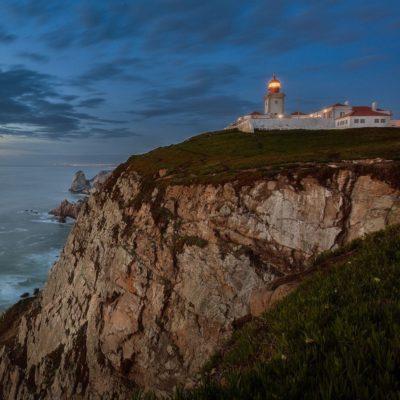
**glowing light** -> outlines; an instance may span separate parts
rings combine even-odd
[[[267,88],[268,86],[268,91],[271,93],[279,93],[281,86],[281,82],[276,78],[275,73],[272,78],[268,83]]]
[[[281,86],[280,82],[276,81],[273,81],[269,83],[268,86],[270,88],[280,88]]]
[[[283,118],[283,114],[279,114],[278,117],[279,118]]]

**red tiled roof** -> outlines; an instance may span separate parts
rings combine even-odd
[[[373,109],[369,106],[353,106],[351,112],[345,115],[346,116],[389,116],[386,113],[372,110]]]

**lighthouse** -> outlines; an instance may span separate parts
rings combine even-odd
[[[268,83],[267,88],[267,93],[264,98],[265,102],[265,113],[274,118],[278,117],[282,117],[284,114],[284,104],[285,94],[281,92],[281,82],[276,78],[275,73],[272,78]]]

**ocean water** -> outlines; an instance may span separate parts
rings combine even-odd
[[[58,165],[14,166],[0,165],[0,310],[3,310],[17,301],[24,292],[32,293],[34,289],[42,287],[52,264],[56,261],[70,231],[73,221],[63,224],[58,222],[48,214],[49,210],[55,207],[65,198],[76,201],[81,195],[72,195],[68,191],[73,175],[78,169],[82,169],[88,178],[92,177],[102,169],[111,169],[104,166],[85,167],[77,165]]]

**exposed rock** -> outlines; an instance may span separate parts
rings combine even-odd
[[[90,180],[87,179],[83,171],[79,170],[74,175],[73,181],[69,190],[73,193],[84,194],[89,194],[95,191],[100,189],[110,175],[111,175],[112,171],[104,171],[106,170],[101,171]]]
[[[164,168],[160,169],[158,173],[159,173],[159,177],[162,178],[166,176],[168,172],[168,170]]]
[[[50,211],[49,210],[49,214],[53,215],[57,218],[59,222],[63,222],[64,223],[68,217],[74,219],[76,219],[79,213],[79,212],[86,200],[82,199],[78,200],[75,204],[70,202],[66,199],[64,199],[58,207]]]
[[[106,181],[110,175],[111,175],[112,171],[108,171],[105,170],[101,171],[90,180],[91,191],[98,190],[99,190]]]
[[[380,168],[400,168],[398,163],[378,163],[373,173],[351,163],[326,166],[323,177],[318,167],[305,175],[296,170],[245,183],[231,182],[222,184],[170,185],[158,186],[121,167],[107,183],[107,188],[92,195],[84,205],[59,259],[52,269],[47,284],[38,297],[13,319],[6,319],[13,328],[0,328],[0,397],[7,399],[130,399],[135,388],[153,389],[160,393],[170,392],[176,384],[191,385],[202,365],[231,334],[234,326],[254,315],[258,315],[295,287],[296,283],[285,278],[303,272],[307,261],[321,251],[332,249],[355,238],[400,220],[400,190],[380,178]]]
[[[86,177],[83,171],[79,170],[74,175],[73,180],[71,186],[69,190],[74,193],[89,193],[90,187],[91,189],[90,181],[86,179]]]

